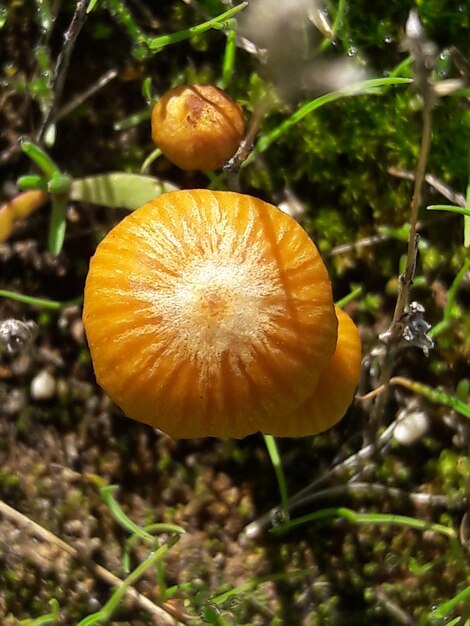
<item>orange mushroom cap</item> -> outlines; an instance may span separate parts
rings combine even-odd
[[[361,341],[357,327],[348,315],[341,309],[335,307],[338,323],[338,337],[335,352],[328,362],[323,370],[313,393],[293,411],[282,417],[278,417],[273,420],[268,433],[278,436],[292,436],[313,435],[328,429],[335,425],[344,415],[352,401],[359,380],[361,364]]]
[[[297,222],[270,204],[240,193],[191,189],[164,194],[127,216],[101,241],[91,262],[85,288],[84,323],[97,380],[128,416],[157,427],[176,438],[212,436],[240,438],[257,431],[270,432],[271,420],[293,411],[311,393],[336,347],[337,323],[328,273],[313,242]]]
[[[185,170],[212,170],[220,168],[235,153],[244,134],[244,122],[242,108],[231,100],[227,94],[213,85],[183,85],[170,90],[157,102],[152,112],[152,139],[170,161]]]

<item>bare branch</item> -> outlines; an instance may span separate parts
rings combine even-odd
[[[58,56],[55,67],[54,73],[53,96],[48,110],[45,114],[41,125],[37,135],[37,139],[41,140],[46,132],[48,127],[53,121],[62,96],[64,86],[68,68],[76,40],[85,22],[87,15],[88,0],[79,0],[76,5],[75,11],[69,26],[67,30],[64,34],[64,41],[62,49]]]
[[[464,195],[454,191],[442,181],[431,174],[425,174],[425,181],[439,193],[451,202],[459,206],[464,207],[466,206],[466,200]],[[388,168],[388,171],[391,175],[408,180],[415,180],[415,176],[413,172],[400,169],[392,166]]]
[[[124,581],[100,565],[93,562],[86,558],[82,558],[82,556],[78,550],[55,535],[51,532],[0,500],[0,514],[13,522],[19,527],[30,534],[54,545],[72,557],[79,560],[85,564],[95,576],[113,587],[120,587]],[[149,613],[156,621],[156,623],[162,626],[184,626],[184,623],[175,618],[168,612],[162,608],[156,605],[143,595],[138,592],[132,587],[128,587],[125,592],[127,596],[134,600],[139,607]]]

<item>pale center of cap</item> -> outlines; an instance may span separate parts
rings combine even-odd
[[[213,258],[211,259],[196,259],[186,267],[176,280],[175,291],[171,300],[173,305],[167,322],[174,328],[175,336],[184,342],[192,355],[201,357],[205,354],[218,354],[235,349],[242,358],[251,354],[253,345],[260,345],[273,328],[275,318],[282,313],[284,296],[281,283],[272,272],[273,268],[263,267],[246,259],[243,263],[237,263],[236,259],[230,260]]]

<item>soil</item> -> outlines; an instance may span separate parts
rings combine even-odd
[[[395,418],[399,410],[427,415],[427,431],[409,445],[399,445],[393,438],[377,446],[352,465],[342,463],[375,440],[375,426],[370,424],[371,403],[356,401],[340,424],[315,438],[278,441],[290,497],[322,477],[326,477],[291,513],[292,518],[330,507],[346,507],[362,513],[398,514],[430,523],[426,529],[390,524],[355,524],[338,514],[278,533],[272,532],[283,516],[269,511],[281,503],[276,477],[261,434],[240,441],[208,439],[180,441],[126,418],[96,384],[81,320],[81,299],[89,261],[100,238],[125,212],[89,204],[69,202],[64,248],[57,257],[48,252],[49,204],[17,223],[10,237],[0,245],[0,289],[67,304],[55,310],[0,297],[0,325],[11,319],[18,325],[0,351],[0,624],[5,625],[51,623],[72,626],[103,607],[119,583],[152,552],[174,540],[168,527],[157,533],[154,547],[138,539],[131,547],[129,569],[123,562],[130,534],[115,518],[99,489],[106,484],[119,486],[113,495],[126,515],[137,525],[176,524],[185,531],[166,553],[160,568],[150,567],[132,587],[141,594],[126,593],[107,623],[137,626],[149,624],[369,625],[426,624],[432,609],[468,588],[469,515],[468,511],[469,421],[454,411],[398,388],[389,395],[378,423],[380,434]],[[158,90],[183,67],[191,53],[190,65],[214,64],[224,44],[215,34],[212,52],[208,55],[201,40],[172,47],[170,52],[138,62],[131,54],[132,45],[120,24],[102,7],[88,17],[71,59],[61,103],[65,104],[111,68],[117,68],[117,77],[58,123],[52,155],[62,170],[80,176],[116,170],[136,171],[152,147],[147,123],[116,133],[112,124],[145,106],[140,93],[142,79],[153,72]],[[75,4],[64,2],[57,14],[54,27],[41,33],[34,2],[7,2],[8,19],[0,30],[0,58],[7,77],[0,91],[0,137],[1,197],[5,201],[16,194],[15,179],[33,169],[17,145],[21,135],[37,138],[47,100],[19,87],[23,82],[32,85],[39,75],[33,50],[40,44],[56,59]],[[447,338],[432,371],[420,349],[405,347],[399,354],[395,372],[452,390],[468,375],[466,339]],[[378,333],[388,327],[394,300],[385,298],[377,309],[352,303],[347,309],[359,324],[364,346],[364,374],[358,393],[369,391],[377,384],[374,354]],[[145,29],[157,25],[160,32],[172,32],[203,18],[186,3],[158,10],[135,1],[130,8]],[[183,187],[208,186],[205,175],[182,173],[161,159],[150,172]],[[387,289],[377,267],[377,277],[368,259],[355,258],[353,266],[333,278],[338,287],[367,269],[364,281]],[[445,267],[435,296],[428,295],[438,316],[444,305],[449,282]],[[451,608],[449,617],[470,618],[464,599]],[[51,612],[50,599],[58,600],[59,615],[43,622],[33,620]],[[404,248],[389,247],[395,267]],[[465,316],[468,312],[468,285],[460,301]],[[256,533],[252,522],[268,514],[267,521]],[[430,524],[436,523],[451,529],[451,539]]]

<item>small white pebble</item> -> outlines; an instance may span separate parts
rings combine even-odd
[[[399,418],[398,422],[393,432],[394,439],[401,445],[411,445],[423,437],[426,433],[429,427],[429,419],[426,413],[419,411],[415,411],[405,415],[401,418]]]
[[[53,376],[46,370],[43,370],[32,379],[30,386],[30,391],[31,397],[35,400],[46,400],[50,399],[54,396],[56,389],[56,382]]]

